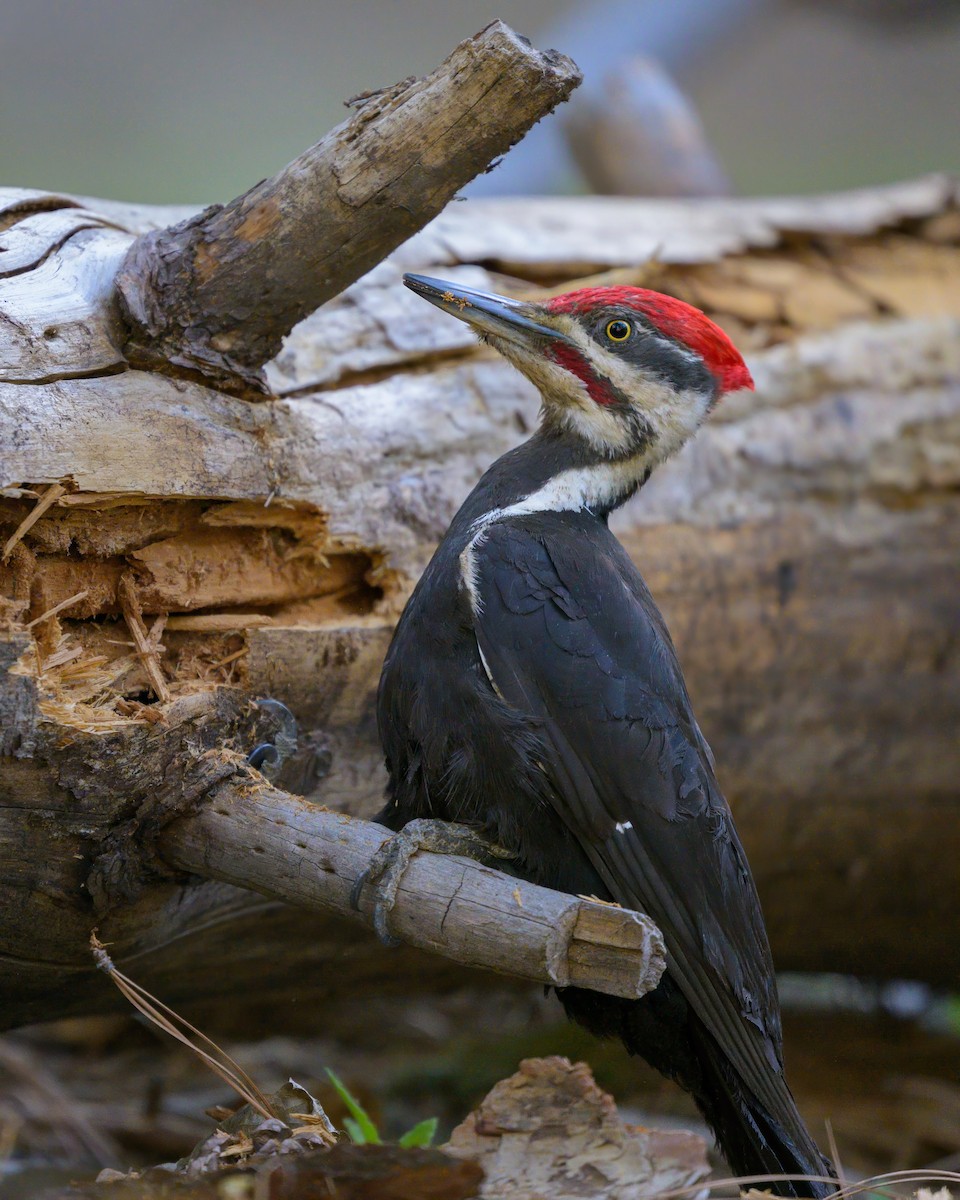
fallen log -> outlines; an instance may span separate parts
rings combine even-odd
[[[129,368],[116,318],[116,274],[136,238],[186,214],[22,192],[0,194],[4,278],[0,278],[0,541],[10,548],[0,574],[5,617],[0,799],[0,952],[4,966],[0,1019],[8,1023],[109,1006],[86,960],[86,938],[95,917],[120,962],[138,961],[138,977],[173,1003],[258,990],[325,1003],[350,998],[383,964],[377,943],[335,919],[311,918],[217,880],[170,879],[163,861],[137,851],[157,843],[145,803],[215,786],[198,761],[208,749],[253,746],[259,730],[242,699],[272,694],[294,709],[304,736],[278,785],[351,815],[370,816],[380,804],[383,780],[373,721],[373,690],[394,620],[447,521],[484,466],[532,427],[537,402],[523,379],[399,285],[407,268],[532,296],[589,278],[652,284],[701,305],[745,346],[759,391],[724,404],[704,431],[623,513],[617,528],[664,607],[756,873],[780,966],[955,983],[960,966],[956,920],[960,674],[957,604],[960,227],[954,184],[932,178],[889,189],[807,200],[665,202],[608,198],[460,203],[293,331],[265,373],[276,399],[260,405],[163,373]],[[456,972],[410,949],[391,957],[391,987],[448,986]],[[171,699],[157,702],[156,669]]]

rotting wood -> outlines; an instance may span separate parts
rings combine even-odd
[[[120,580],[118,592],[122,611],[135,645],[138,656],[147,674],[157,699],[164,703],[170,701],[171,695],[159,661],[161,650],[159,640],[166,617],[160,616],[149,634],[144,624],[141,607],[131,575],[123,575]]]
[[[663,606],[754,867],[778,964],[786,969],[837,969],[956,985],[958,828],[952,818],[960,773],[957,615],[960,443],[960,274],[944,270],[960,244],[953,184],[936,178],[862,194],[794,201],[650,202],[601,199],[459,203],[349,290],[298,326],[269,370],[273,386],[291,394],[273,405],[251,405],[200,386],[133,370],[111,374],[111,281],[96,242],[169,224],[172,212],[97,202],[104,227],[76,234],[90,251],[89,277],[71,256],[38,282],[81,280],[48,344],[41,336],[51,308],[19,275],[19,315],[33,332],[29,354],[0,386],[0,480],[6,540],[48,484],[69,478],[75,487],[36,522],[1,571],[4,627],[13,631],[3,745],[0,779],[0,852],[9,880],[0,915],[0,939],[18,982],[5,1021],[103,1007],[74,953],[90,923],[83,879],[117,812],[80,790],[69,761],[41,756],[58,739],[103,765],[100,780],[123,791],[145,727],[163,736],[166,706],[141,703],[148,684],[118,617],[117,580],[150,548],[134,571],[140,590],[150,581],[146,562],[165,564],[147,617],[211,618],[212,629],[165,628],[166,666],[175,706],[227,684],[289,703],[302,725],[302,753],[281,785],[362,817],[382,804],[383,775],[372,712],[376,679],[395,616],[461,498],[490,461],[521,439],[535,420],[536,398],[521,377],[399,284],[405,268],[521,294],[563,289],[586,278],[659,287],[701,303],[747,347],[758,393],[728,398],[682,456],[661,470],[616,525]],[[147,879],[139,898],[106,917],[104,931],[177,1001],[259,992],[282,1004],[286,989],[329,1005],[380,969],[383,954],[363,929],[304,914],[219,883],[165,884]],[[393,989],[450,985],[453,970],[404,948],[391,957]],[[68,198],[2,193],[7,220],[70,205]],[[239,566],[198,613],[184,565],[222,579],[223,561]],[[273,603],[256,603],[258,536],[281,548],[265,556]],[[23,633],[23,625],[84,588],[86,600]],[[224,720],[218,739],[249,750],[250,740]],[[355,555],[342,593],[337,557]],[[0,342],[9,327],[0,290]],[[296,596],[305,562],[307,599]],[[45,260],[59,262],[73,238]]]
[[[180,226],[141,238],[129,252],[117,279],[122,312],[131,329],[124,350],[128,361],[158,370],[192,370],[219,386],[254,394],[268,392],[261,370],[295,323],[346,287],[435,216],[458,191],[571,93],[582,79],[574,63],[554,51],[541,52],[498,20],[460,45],[434,73],[356,98],[354,115],[282,171],[225,206],[215,206]]]
[[[5,563],[10,557],[15,547],[51,506],[55,503],[66,493],[67,489],[59,483],[55,483],[48,486],[28,513],[7,540],[0,555],[0,562]]]
[[[463,858],[423,852],[416,854],[402,877],[389,927],[401,941],[463,963],[553,986],[578,986],[633,999],[656,987],[666,964],[661,934],[649,919],[638,913],[541,888]],[[360,917],[372,928],[373,886],[364,889],[359,915],[349,904],[352,886],[389,834],[381,826],[323,810],[296,796],[238,776],[214,788],[197,811],[162,830],[155,851],[173,867],[248,888],[302,908],[329,911],[344,917]]]
[[[89,592],[85,589],[68,597],[25,624],[24,628],[28,630],[43,622],[48,620],[71,608],[82,600],[86,599]]]
[[[239,645],[209,640],[218,633],[227,639],[251,628],[291,622],[320,623],[348,614],[369,613],[381,593],[373,556],[343,544],[328,531],[324,515],[309,505],[167,501],[74,493],[60,496],[20,537],[10,561],[0,567],[0,589],[9,596],[21,595],[26,628],[41,626],[43,669],[49,673],[63,660],[50,658],[71,646],[82,646],[85,665],[96,659],[103,670],[82,680],[73,672],[70,691],[79,700],[78,685],[86,682],[104,717],[110,663],[116,666],[112,686],[117,697],[134,696],[150,685],[167,699],[191,679],[205,680],[205,666],[238,660]],[[155,652],[138,645],[139,666],[132,669],[126,644],[131,636],[115,618],[131,618],[130,587],[134,587],[140,618],[165,618],[167,634],[165,666],[172,675],[169,688],[160,691]],[[0,533],[34,513],[37,504],[29,498],[0,499]]]

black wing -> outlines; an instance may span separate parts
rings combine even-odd
[[[496,523],[472,545],[476,637],[490,680],[505,702],[534,717],[552,758],[546,765],[554,786],[553,802],[617,900],[651,915],[665,935],[670,973],[751,1091],[775,1113],[783,1094],[780,1020],[769,948],[753,881],[728,808],[715,777],[712,757],[693,716],[675,651],[658,609],[626,553],[602,523],[588,513],[538,514],[535,530],[516,518]]]

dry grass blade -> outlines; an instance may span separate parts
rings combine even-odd
[[[840,1156],[839,1150],[834,1133],[832,1122],[830,1118],[826,1118],[825,1123],[828,1145],[833,1164],[836,1171],[838,1180],[841,1186],[847,1186],[847,1181]]]
[[[90,938],[90,946],[97,966],[106,973],[129,1002],[151,1022],[192,1051],[216,1074],[233,1089],[254,1109],[267,1119],[274,1116],[266,1098],[256,1084],[236,1062],[211,1039],[116,968],[106,949],[93,931]],[[210,1049],[205,1049],[191,1038],[196,1038]]]
[[[940,1183],[960,1185],[960,1173],[951,1171],[941,1171],[930,1169],[910,1169],[906,1170],[888,1172],[867,1178],[856,1183],[847,1185],[837,1191],[834,1200],[842,1200],[869,1191],[883,1193],[883,1184],[909,1183],[914,1184]]]
[[[960,1185],[960,1172],[955,1172],[931,1168],[893,1171],[871,1176],[839,1188],[831,1195],[830,1200],[843,1200],[867,1192],[893,1197],[897,1194],[884,1185],[895,1184],[918,1184],[939,1183]],[[736,1187],[741,1190],[769,1184],[775,1182],[807,1182],[836,1183],[833,1178],[821,1175],[768,1174],[762,1175],[722,1178],[658,1193],[656,1200],[677,1200],[681,1197],[713,1191],[719,1188]]]

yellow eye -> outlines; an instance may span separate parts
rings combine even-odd
[[[606,327],[605,332],[608,339],[614,342],[622,342],[628,339],[632,332],[632,326],[628,321],[621,319],[616,319],[609,322]]]

